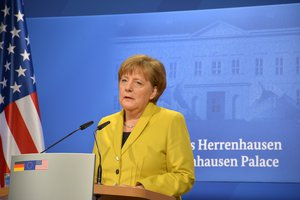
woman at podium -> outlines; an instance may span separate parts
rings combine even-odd
[[[96,144],[93,151],[96,155],[95,182],[97,182],[97,169],[99,165],[102,167],[102,173],[101,184],[106,185],[125,185],[135,187],[139,187],[159,193],[180,198],[180,196],[190,190],[194,182],[194,168],[193,155],[189,135],[183,115],[179,112],[160,107],[155,104],[166,88],[166,73],[163,64],[158,60],[146,55],[134,55],[123,62],[120,67],[118,74],[119,92],[119,101],[122,107],[121,111],[105,117],[100,120],[99,124],[110,121],[109,125],[97,132],[96,138],[101,154],[100,158]]]

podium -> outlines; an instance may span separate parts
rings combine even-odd
[[[9,200],[67,200],[90,200],[93,195],[93,188],[94,166],[95,154],[75,153],[49,153],[45,154],[31,154],[13,155],[11,161],[10,182],[9,187],[10,191],[8,197]]]
[[[176,198],[174,197],[150,191],[145,189],[129,187],[117,186],[109,186],[94,184],[94,194],[97,195],[101,195],[100,200],[176,200]],[[0,199],[7,199],[9,191],[9,190],[8,186],[4,188],[0,188]]]
[[[63,153],[48,153],[46,154],[25,154],[12,156],[10,179],[10,187],[0,188],[0,200],[8,199],[11,200],[63,200],[92,200],[93,195],[100,195],[100,200],[175,200],[176,198],[141,188],[122,186],[110,186],[94,184],[93,182],[94,176],[94,164],[95,154]]]
[[[123,186],[111,186],[99,185],[95,184],[94,187],[94,194],[97,195],[101,195],[101,196],[100,200],[176,200],[176,198],[171,196],[169,196],[155,192],[148,190],[140,188],[129,187]]]

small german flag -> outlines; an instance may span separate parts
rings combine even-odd
[[[24,171],[25,165],[25,163],[23,162],[16,162],[14,166],[14,171]]]

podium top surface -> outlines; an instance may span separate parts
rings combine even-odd
[[[94,194],[99,194],[104,197],[107,196],[111,198],[105,198],[108,199],[117,199],[114,197],[119,196],[121,200],[122,199],[132,199],[139,200],[137,199],[144,200],[176,200],[176,198],[171,196],[169,196],[155,192],[148,190],[140,188],[129,187],[123,186],[113,186],[99,185],[95,184],[94,187]]]
[[[43,154],[25,154],[14,156],[12,156],[9,192],[8,199],[11,200],[54,200],[64,200],[68,199],[77,200],[91,200],[93,193],[93,186],[94,166],[95,154],[53,153],[45,153]]]

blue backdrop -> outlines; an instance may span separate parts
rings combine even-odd
[[[299,3],[289,5],[251,7],[198,11],[141,14],[28,19],[28,26],[31,39],[33,62],[35,68],[45,140],[48,146],[83,123],[90,120],[97,122],[101,117],[119,110],[117,83],[117,71],[121,62],[129,56],[138,53],[148,54],[161,60],[165,65],[168,76],[168,87],[158,103],[159,105],[182,112],[186,119],[190,134],[194,151],[197,183],[193,189],[186,197],[236,198],[246,197],[250,199],[264,198],[260,191],[260,187],[274,198],[296,198],[300,196],[299,192],[294,192],[299,189],[300,173],[299,146],[300,94],[300,38]],[[48,152],[91,152],[93,144],[93,131],[96,125],[73,136]],[[252,182],[268,182],[273,184],[257,185]],[[211,190],[207,185],[217,182]],[[220,190],[220,194],[213,194],[215,189]],[[223,182],[233,182],[228,185]]]

